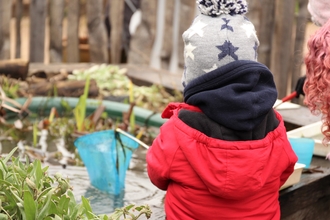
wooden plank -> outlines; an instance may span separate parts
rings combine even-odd
[[[103,8],[103,0],[86,0],[87,7],[87,16],[88,34],[90,57],[90,62],[101,63],[106,63],[109,61],[108,56],[108,50],[107,48],[108,44],[105,25],[104,23]]]
[[[67,81],[45,82],[36,83],[34,84],[30,84],[29,88],[28,89],[28,93],[33,95],[34,96],[43,96],[46,94],[50,96],[54,95],[54,90],[56,87],[57,94],[58,96],[69,97],[79,97],[84,93],[85,83],[86,85],[86,80],[78,80],[80,81],[72,80],[67,80]],[[88,94],[89,97],[97,97],[99,93],[99,89],[98,88],[95,80],[91,80],[89,89]]]
[[[303,52],[306,45],[305,44],[305,39],[307,26],[310,16],[310,15],[307,9],[308,1],[309,0],[298,0],[299,6],[299,13],[297,14],[295,36],[294,52],[292,69],[293,68],[292,72],[291,91],[294,91],[298,80],[302,75],[302,68],[304,64],[304,54]],[[299,103],[303,104],[303,97],[301,98],[292,100],[292,102]]]
[[[26,60],[18,59],[11,59],[7,60],[0,60],[0,75],[5,75],[9,77],[18,79],[25,80],[28,74],[29,64],[30,63]]]
[[[16,21],[15,23],[16,35],[15,54],[15,58],[20,58],[21,56],[21,24],[23,9],[23,0],[16,0],[15,5],[15,17]]]
[[[292,34],[294,22],[295,1],[276,1],[275,6],[275,30],[273,34],[273,38],[271,56],[271,64],[270,68],[274,75],[275,82],[277,86],[278,93],[278,97],[281,98],[285,97],[287,95],[288,85],[288,80],[291,73],[291,69],[293,49],[292,45],[293,43]]]
[[[259,40],[260,44],[258,50],[258,61],[264,64],[269,67],[271,62],[272,39],[275,19],[274,17],[275,9],[275,0],[264,0],[262,5],[259,0],[250,0],[249,3],[249,12],[247,15],[248,17],[255,26]]]
[[[79,19],[80,9],[79,0],[69,0],[67,4],[67,12],[68,10],[67,18],[68,20],[67,37],[66,51],[67,55],[67,62],[71,63],[75,63],[80,61],[79,54]]]
[[[140,6],[142,18],[141,16],[141,23],[140,23],[131,39],[129,52],[128,59],[128,63],[146,65],[150,65],[150,60],[151,52],[154,42],[156,33],[157,11],[157,1],[141,0],[141,4]]]
[[[0,59],[9,59],[10,57],[10,24],[11,14],[12,0],[0,0]]]
[[[184,66],[184,55],[183,57],[184,51],[184,43],[182,39],[182,33],[187,30],[190,26],[191,25],[193,20],[196,15],[197,9],[196,5],[196,1],[186,0],[181,0],[180,11],[180,19],[179,17],[180,22],[179,33],[181,33],[178,37],[179,37],[178,44],[178,53],[179,65],[183,70]]]
[[[50,49],[50,62],[58,62],[56,63],[62,62],[62,35],[64,11],[64,0],[50,0],[50,17]]]
[[[47,9],[47,1],[43,0],[30,0],[30,45],[29,58],[31,62],[44,62],[44,58],[45,38],[45,24]]]
[[[328,165],[317,168],[319,172],[311,173],[307,173],[303,174],[299,183],[291,187],[281,191],[279,199],[280,203],[281,211],[281,220],[302,219],[329,219],[330,213],[330,176],[329,161],[326,161]],[[325,161],[324,158],[313,157],[311,167],[317,167],[313,164],[320,160]]]
[[[153,47],[151,53],[150,67],[158,69],[162,68],[161,67],[161,57],[162,47],[165,29],[165,15],[166,1],[164,0],[157,0],[157,15],[156,34],[155,41],[153,45]]]
[[[116,64],[120,63],[121,59],[122,47],[123,25],[124,13],[124,9],[125,1],[121,0],[111,0],[110,3],[110,13],[109,11],[111,28],[110,37],[110,45],[111,63],[116,63]]]

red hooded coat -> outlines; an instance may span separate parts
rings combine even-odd
[[[278,200],[280,187],[288,178],[293,171],[297,158],[288,141],[283,121],[280,115],[275,111],[276,117],[280,122],[276,129],[268,133],[263,139],[247,141],[227,141],[206,136],[205,134],[189,126],[179,119],[178,114],[181,109],[185,109],[197,112],[202,112],[199,108],[181,103],[172,103],[165,110],[162,116],[169,119],[161,128],[159,136],[154,141],[147,154],[147,168],[150,179],[154,185],[163,190],[167,190],[165,201],[166,219],[171,220],[190,220],[194,219],[209,220],[215,219],[238,220],[280,220],[280,209]]]

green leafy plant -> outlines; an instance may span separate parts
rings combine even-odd
[[[125,220],[128,219],[126,220],[132,219],[130,220],[135,220],[144,215],[148,220],[151,217],[152,211],[151,211],[149,206],[148,205],[144,205],[138,206],[131,204],[132,205],[128,205],[122,208],[117,208],[113,214],[108,218],[111,220],[120,220],[122,216]]]
[[[1,87],[8,98],[16,98],[18,97],[19,87],[20,89],[19,83],[18,83],[12,79],[9,78],[5,76],[0,76],[0,83]]]
[[[27,157],[24,164],[19,158],[12,156],[18,148],[14,148],[5,158],[1,158],[0,163],[0,220],[4,219],[17,220],[31,220],[29,219],[52,220],[65,219],[69,220],[73,219],[77,220],[82,219],[107,220],[119,220],[123,217],[125,219],[137,219],[143,215],[150,219],[151,212],[148,206],[141,206],[129,205],[117,210],[109,216],[103,214],[97,215],[93,213],[89,200],[82,196],[82,204],[77,203],[70,186],[68,179],[63,178],[60,173],[52,177],[47,174],[48,167],[42,167],[40,161],[36,160],[30,163]]]
[[[21,162],[18,158],[12,156],[16,150],[16,147],[5,158],[0,161],[0,219],[20,219],[24,220],[37,219],[45,219],[49,220],[54,219],[108,219],[107,215],[97,215],[93,214],[91,207],[87,199],[82,198],[83,204],[77,204],[67,179],[62,178],[60,174],[56,174],[54,177],[50,177],[47,173],[48,167],[42,168],[40,160],[36,160],[32,163],[29,163],[28,158],[26,158],[26,163]],[[11,157],[11,163],[8,162]]]

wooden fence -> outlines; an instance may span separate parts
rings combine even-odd
[[[23,57],[23,52],[30,51],[25,56],[31,62],[60,62],[73,63],[82,62],[105,63],[122,63],[122,42],[124,11],[127,0],[0,0],[0,59],[18,58]],[[259,49],[259,61],[267,65],[272,70],[279,93],[279,98],[283,97],[293,90],[297,79],[303,74],[303,51],[305,47],[306,27],[309,21],[309,15],[306,9],[308,0],[289,1],[285,0],[255,0],[248,0],[250,11],[247,16],[255,24],[261,45]],[[140,65],[149,66],[156,69],[165,69],[172,73],[180,73],[183,68],[183,44],[181,36],[184,30],[188,28],[196,13],[195,1],[189,0],[141,0],[140,9],[142,13],[141,23],[130,42],[130,50],[127,55],[127,62]],[[105,24],[105,14],[109,15],[111,27],[110,37],[108,36]],[[81,30],[85,29],[85,34],[81,37]],[[24,48],[23,41],[29,39]],[[28,31],[23,32],[27,25],[29,27]],[[16,42],[9,42],[12,38]]]

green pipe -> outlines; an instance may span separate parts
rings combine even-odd
[[[55,107],[57,111],[61,114],[65,111],[65,109],[62,104],[63,101],[67,103],[72,109],[75,108],[80,98],[70,97],[33,97],[31,102],[28,108],[30,111],[39,115],[49,115],[51,108]],[[92,114],[97,108],[101,104],[105,106],[105,111],[109,117],[114,118],[120,118],[121,120],[123,112],[128,112],[129,108],[129,104],[105,100],[87,99],[86,102],[86,115]],[[160,114],[151,111],[134,105],[134,113],[136,122],[141,125],[159,127],[167,120],[162,118]],[[14,100],[22,105],[26,102],[27,98],[19,98]]]

